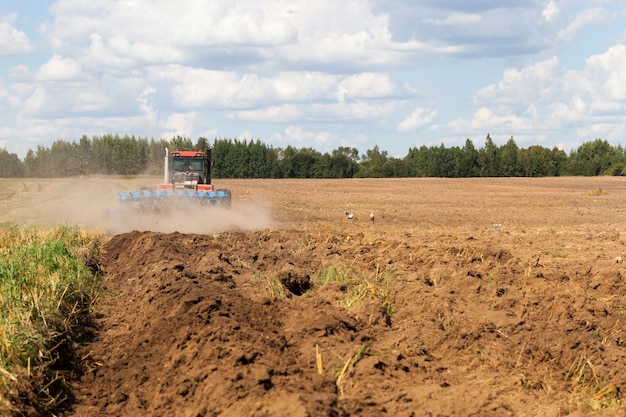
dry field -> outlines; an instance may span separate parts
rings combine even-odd
[[[103,255],[104,285],[111,295],[99,304],[97,337],[84,350],[90,368],[76,383],[76,399],[65,416],[470,416],[624,416],[623,398],[626,387],[626,287],[624,258],[626,254],[626,180],[614,177],[591,178],[485,179],[224,180],[215,183],[233,191],[233,208],[228,212],[189,213],[176,219],[153,216],[128,219],[102,216],[102,212],[116,207],[116,193],[155,183],[159,178],[101,178],[0,181],[0,226],[12,224],[44,226],[65,223],[106,230],[111,234]],[[347,220],[344,209],[355,212],[354,220]]]

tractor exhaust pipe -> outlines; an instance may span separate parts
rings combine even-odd
[[[205,181],[206,184],[211,184],[212,172],[212,162],[211,149],[210,147],[206,149],[206,157],[207,159]]]
[[[164,171],[164,184],[170,183],[169,182],[168,173],[169,169],[168,164],[168,159],[169,151],[167,147],[165,147],[165,152]]]

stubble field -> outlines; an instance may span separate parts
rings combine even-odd
[[[43,225],[66,223],[105,230],[111,235],[102,254],[103,283],[109,295],[98,305],[96,338],[82,350],[89,368],[75,383],[76,400],[65,416],[157,415],[180,416],[550,416],[623,415],[622,396],[626,387],[624,318],[626,311],[626,284],[624,280],[626,183],[619,177],[592,178],[488,179],[219,180],[217,185],[233,191],[233,208],[171,218],[150,215],[121,219],[101,214],[116,207],[116,193],[154,184],[159,178],[90,178],[0,181],[0,224]],[[345,210],[355,213],[355,219],[346,219]]]

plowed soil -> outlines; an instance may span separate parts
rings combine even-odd
[[[626,289],[624,257],[626,253],[626,183],[620,177],[535,179],[261,180],[223,181],[233,192],[233,214],[216,214],[184,222],[186,230],[167,230],[167,218],[126,230],[116,228],[102,253],[103,284],[109,295],[98,305],[97,338],[83,350],[91,369],[75,382],[76,400],[65,416],[610,416],[624,415],[623,396],[626,385]],[[219,221],[240,214],[238,207],[245,207],[245,223]],[[348,220],[345,209],[357,217]]]

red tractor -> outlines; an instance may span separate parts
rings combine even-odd
[[[140,210],[168,211],[172,209],[183,209],[191,207],[219,207],[230,208],[231,202],[231,192],[227,189],[215,189],[211,182],[211,150],[201,151],[175,151],[169,152],[166,147],[164,174],[164,183],[158,184],[155,189],[143,188],[139,191],[119,193],[120,203],[121,208],[129,208]]]

